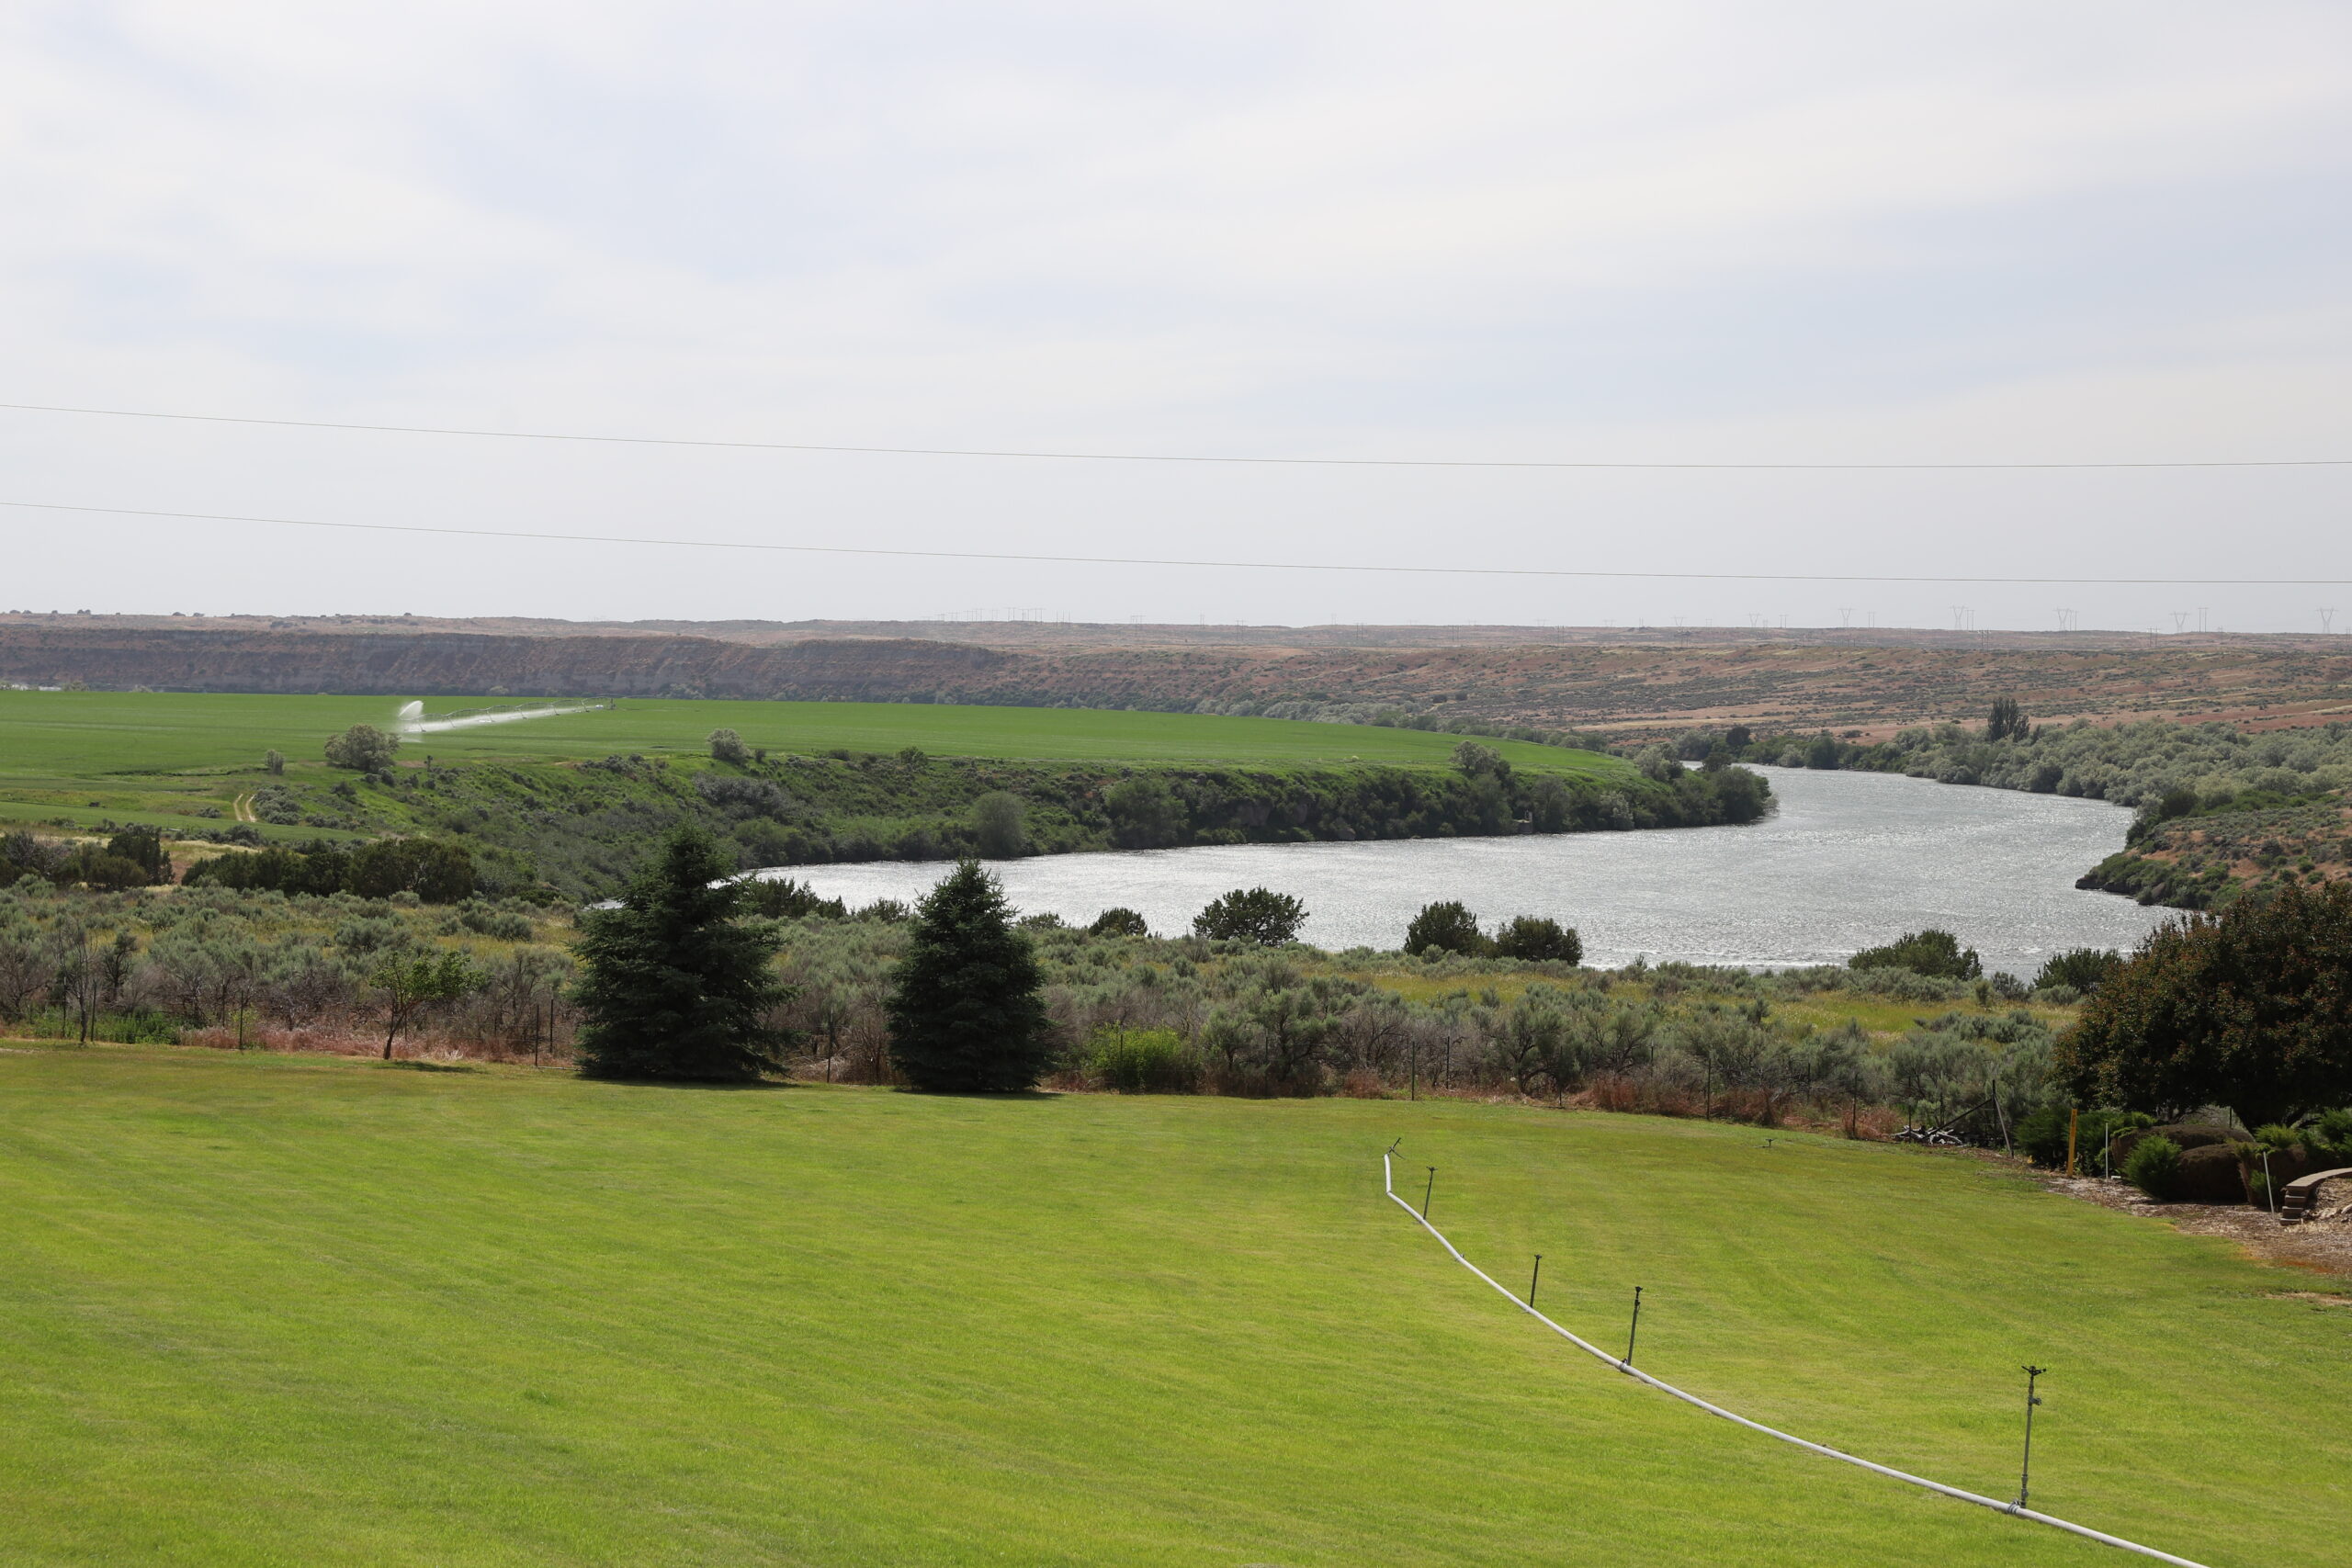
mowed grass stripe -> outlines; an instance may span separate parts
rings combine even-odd
[[[0,1506],[21,1560],[220,1562],[2101,1562],[2112,1554],[1785,1450],[1605,1372],[1498,1303],[1379,1196],[1379,1149],[1442,1166],[1435,1216],[1482,1263],[1542,1247],[1554,1314],[1604,1339],[1634,1278],[1653,1287],[1643,1360],[1745,1411],[1944,1479],[1996,1489],[2014,1455],[2013,1344],[2069,1343],[2044,1425],[2051,1507],[2219,1563],[2324,1563],[2347,1518],[2342,1438],[2310,1418],[2352,1387],[2340,1320],[2265,1297],[2280,1278],[2154,1227],[2019,1190],[1969,1162],[1830,1144],[1779,1175],[1747,1131],[1460,1105],[1052,1097],[994,1102],[822,1089],[728,1091],[605,1086],[518,1071],[434,1074],[328,1060],[114,1049],[0,1055],[0,1290],[17,1373],[0,1388]],[[2029,1245],[2075,1260],[2065,1293],[2045,1288],[2055,1262],[2007,1266],[2018,1215]],[[2299,1432],[2300,1450],[2242,1440],[2248,1428]]]
[[[597,759],[614,753],[702,752],[713,728],[734,728],[749,745],[804,754],[834,749],[890,753],[910,745],[936,756],[1147,764],[1332,764],[1351,761],[1444,766],[1461,738],[1410,730],[1272,719],[1097,710],[920,705],[629,699],[615,708],[416,738],[412,751],[444,761]],[[257,767],[265,750],[315,761],[326,739],[358,722],[390,728],[400,702],[385,697],[0,691],[0,773],[85,777],[119,773]],[[1596,773],[1629,770],[1623,761],[1558,748],[1496,741],[1515,766],[1538,772]],[[435,712],[490,705],[501,699],[447,697],[426,703]]]

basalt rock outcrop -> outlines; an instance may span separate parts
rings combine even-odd
[[[539,637],[397,633],[254,633],[29,626],[0,626],[0,680],[18,682],[217,693],[344,694],[424,696],[470,694],[641,696],[823,700],[967,700],[971,689],[1001,684],[1022,658],[967,645],[913,640],[811,641],[768,647],[690,637]]]

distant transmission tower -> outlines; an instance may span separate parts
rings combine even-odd
[[[2317,610],[2322,620],[2324,635],[2332,631],[2332,618],[2335,612],[2334,607],[2324,607]]]
[[[2184,632],[2188,612],[2184,611],[2168,612],[2175,623],[2175,635]]]

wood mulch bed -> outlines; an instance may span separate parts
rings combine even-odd
[[[2123,1180],[2044,1175],[2038,1178],[2047,1190],[2143,1217],[2164,1221],[2185,1234],[2227,1237],[2263,1261],[2352,1280],[2352,1181],[2332,1180],[2324,1186],[2315,1212],[2322,1217],[2298,1225],[2283,1226],[2266,1210],[2245,1206],[2154,1202]]]

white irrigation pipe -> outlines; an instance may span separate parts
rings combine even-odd
[[[2055,1529],[2183,1568],[2207,1568],[2204,1564],[2067,1520],[1923,1478],[1788,1434],[1736,1414],[1657,1379],[1574,1334],[1532,1307],[1465,1258],[1448,1238],[1394,1190],[1391,1156],[1384,1153],[1384,1187],[1387,1196],[1440,1242],[1454,1259],[1520,1309],[1580,1349],[1633,1378],[1712,1415],[1809,1451],[1950,1497]]]
[[[610,705],[603,704],[566,706],[546,706],[524,710],[497,711],[436,719],[423,718],[420,705],[411,704],[409,709],[418,709],[415,714],[405,708],[395,726],[400,734],[412,736],[425,735],[596,711]]]

